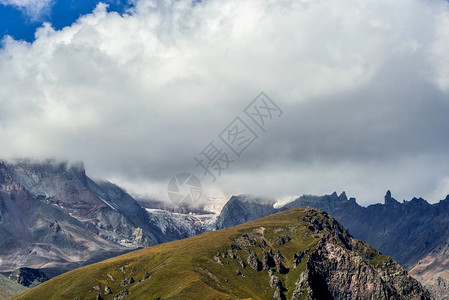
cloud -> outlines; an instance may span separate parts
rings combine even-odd
[[[0,152],[3,157],[61,158],[84,161],[90,175],[117,180],[135,191],[163,195],[167,181],[177,172],[188,171],[197,173],[206,188],[225,190],[227,194],[242,192],[278,196],[307,193],[328,193],[334,190],[345,190],[363,203],[381,200],[386,189],[391,188],[398,199],[414,196],[435,195],[442,179],[448,177],[448,77],[449,61],[447,21],[449,9],[446,1],[324,1],[252,1],[214,0],[198,2],[182,1],[142,1],[126,14],[108,13],[104,4],[65,29],[55,30],[47,23],[36,32],[36,42],[28,43],[6,38],[0,53]],[[236,116],[244,117],[243,109],[263,89],[285,112],[282,118],[272,122],[266,133],[256,131],[260,137],[220,178],[215,184],[196,167],[193,158],[213,139],[225,151],[217,136]]]
[[[437,17],[440,19],[436,28],[435,37],[436,38],[432,41],[432,45],[430,49],[430,58],[429,58],[435,69],[435,73],[433,74],[433,78],[437,83],[440,88],[445,91],[449,91],[449,69],[445,66],[449,66],[449,55],[447,55],[449,48],[449,13],[447,9]]]
[[[49,13],[49,10],[53,4],[53,0],[0,0],[0,4],[13,6],[21,10],[26,15],[31,18],[32,21],[36,21],[40,19],[43,15]]]

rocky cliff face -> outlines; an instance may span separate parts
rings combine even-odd
[[[21,185],[34,198],[44,203],[61,209],[72,217],[97,229],[100,236],[116,243],[123,239],[128,240],[136,228],[146,229],[147,241],[143,244],[134,246],[145,246],[157,243],[157,238],[153,236],[146,220],[146,213],[142,207],[125,192],[113,184],[106,182],[96,183],[86,176],[84,168],[81,164],[70,165],[66,163],[57,163],[50,161],[43,163],[33,163],[25,161],[6,165],[15,182]]]
[[[27,268],[19,268],[11,273],[8,278],[26,287],[30,287],[30,288],[38,285],[48,280],[48,278],[46,274],[40,270],[39,269]]]
[[[323,241],[317,245],[316,249],[310,255],[307,264],[306,270],[298,280],[296,286],[292,299],[300,299],[303,294],[307,292],[309,299],[422,299],[431,299],[430,293],[424,291],[421,285],[416,280],[411,280],[406,271],[395,262],[387,258],[381,263],[370,263],[359,254],[355,254],[348,250],[331,242]]]
[[[93,258],[101,253],[114,253],[116,255],[128,249],[119,243],[122,239],[129,238],[138,226],[124,214],[112,208],[103,200],[90,190],[88,185],[90,180],[80,166],[71,166],[49,162],[45,164],[35,164],[27,162],[22,162],[15,164],[0,163],[0,212],[1,216],[0,231],[0,245],[1,271],[11,271],[23,266],[42,267],[53,267],[58,266],[64,268],[72,263],[82,262]]]
[[[435,249],[423,258],[419,260],[417,264],[411,268],[410,273],[412,276],[416,278],[426,286],[432,294],[436,296],[437,299],[449,299],[449,241],[445,244]]]

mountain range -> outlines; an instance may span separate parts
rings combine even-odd
[[[421,198],[398,202],[388,190],[383,204],[374,204],[366,207],[360,206],[354,198],[348,198],[345,193],[320,196],[304,195],[280,207],[276,200],[246,195],[233,196],[224,206],[219,215],[209,214],[197,208],[192,212],[186,207],[176,208],[159,201],[138,201],[121,188],[110,182],[94,180],[88,177],[82,164],[71,164],[52,161],[36,162],[24,160],[13,162],[0,161],[0,272],[6,275],[19,268],[28,267],[43,270],[49,278],[67,271],[141,248],[186,238],[206,232],[234,226],[289,209],[306,206],[314,207],[330,213],[356,238],[365,241],[380,251],[396,260],[427,287],[439,299],[449,299],[449,197],[433,205]]]
[[[21,161],[13,163],[0,161],[0,272],[10,272],[23,266],[44,269],[49,275],[53,276],[80,266],[111,257],[140,248],[184,238],[213,229],[215,225],[206,217],[168,212],[156,209],[151,210],[143,208],[139,203],[122,189],[114,184],[102,181],[94,181],[87,176],[82,164],[59,163],[50,160],[43,162]]]
[[[325,212],[307,207],[285,211],[241,225],[143,249],[63,274],[21,294],[15,299],[205,299],[354,299],[432,299],[431,295],[397,263],[389,257],[382,255],[364,242],[356,240],[333,218]]]
[[[435,204],[430,204],[422,198],[414,198],[409,201],[400,202],[393,198],[390,191],[387,191],[383,204],[375,204],[364,207],[359,205],[354,198],[348,198],[344,192],[340,195],[335,194],[320,196],[304,195],[278,208],[273,208],[274,200],[270,201],[251,196],[244,195],[232,197],[226,204],[217,220],[217,229],[225,228],[256,219],[267,215],[297,207],[308,206],[324,210],[337,219],[354,237],[365,241],[383,253],[395,259],[409,271],[411,275],[418,279],[439,299],[449,299],[449,196]]]

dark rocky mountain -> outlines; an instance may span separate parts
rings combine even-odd
[[[298,208],[282,212],[228,229],[208,233],[140,250],[63,274],[21,294],[15,299],[197,299],[314,299],[318,300],[335,299],[432,299],[431,295],[397,263],[389,257],[382,255],[369,245],[350,236],[347,230],[328,214],[313,208]]]
[[[335,194],[319,196],[304,195],[281,207],[270,211],[264,203],[260,205],[260,209],[253,209],[259,214],[250,216],[256,218],[272,213],[297,207],[309,206],[327,211],[346,227],[353,236],[365,241],[383,253],[392,257],[407,269],[411,270],[411,274],[420,280],[433,291],[437,291],[438,298],[447,297],[449,293],[449,253],[448,249],[449,233],[449,196],[437,203],[431,204],[421,198],[414,198],[409,201],[400,202],[393,198],[389,190],[385,197],[384,204],[376,204],[365,207],[359,205],[354,198],[348,198],[344,192],[340,195]],[[218,218],[222,220],[217,228],[222,228],[235,225],[247,214],[239,211],[235,203],[248,201],[247,197],[236,196],[232,205],[226,205]],[[252,198],[251,207],[257,206],[257,198]]]
[[[187,237],[213,228],[207,218],[199,219],[191,215],[186,216],[158,210],[147,210],[121,188],[109,182],[99,182],[91,180],[86,174],[83,165],[54,162],[49,160],[44,162],[21,161],[13,163],[0,161],[0,272],[10,272],[22,267],[42,268],[50,276],[127,252],[139,248]]]
[[[23,162],[12,164],[0,162],[0,212],[1,216],[0,231],[0,268],[2,272],[14,270],[19,267],[26,266],[41,268],[46,267],[59,267],[63,268],[72,263],[81,262],[91,259],[101,253],[111,252],[113,256],[128,250],[124,241],[136,247],[155,243],[150,232],[140,237],[138,228],[142,221],[128,217],[132,212],[126,211],[120,212],[110,197],[101,198],[91,190],[94,185],[97,193],[101,190],[101,186],[96,186],[85,174],[84,170],[81,165],[71,166],[49,162],[42,164]],[[108,190],[103,188],[106,195]]]
[[[252,196],[246,195],[241,195],[239,196],[232,196],[223,208],[220,214],[217,218],[216,223],[218,229],[226,228],[254,220],[259,218],[277,212],[273,207],[277,200],[269,199],[257,198]]]
[[[30,288],[38,285],[48,280],[49,279],[45,273],[41,270],[37,269],[22,267],[24,268],[19,268],[14,271],[9,275],[9,279],[10,279],[26,287]]]

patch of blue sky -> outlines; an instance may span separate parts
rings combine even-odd
[[[52,2],[52,6],[48,8],[37,18],[29,15],[24,8],[6,4],[0,4],[0,41],[7,35],[11,36],[14,40],[24,40],[28,42],[33,42],[35,38],[35,32],[37,28],[41,27],[44,22],[51,23],[53,28],[58,30],[70,25],[74,22],[81,16],[92,12],[99,2],[108,3],[108,12],[114,11],[121,14],[131,7],[132,3],[128,1],[114,0],[107,1],[89,0],[57,0]]]

